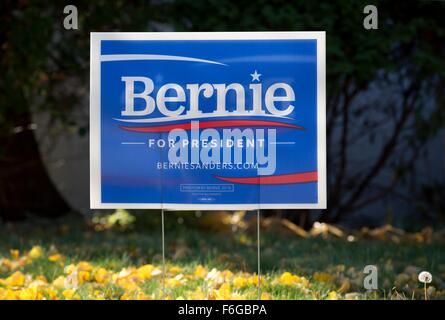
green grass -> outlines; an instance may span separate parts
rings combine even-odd
[[[327,283],[318,282],[312,279],[314,272],[326,272],[333,274],[335,269],[344,264],[345,271],[339,274],[339,278],[348,277],[352,280],[362,275],[363,266],[371,264],[379,267],[379,283],[378,298],[387,298],[396,291],[411,297],[412,290],[418,290],[415,297],[420,298],[420,285],[414,282],[397,286],[397,276],[410,266],[429,271],[433,274],[433,286],[437,289],[434,298],[444,298],[443,282],[445,278],[445,245],[441,243],[426,244],[385,242],[368,240],[349,242],[339,239],[324,240],[320,238],[305,239],[263,230],[261,241],[261,271],[264,277],[270,281],[262,289],[275,297],[290,299],[314,298],[314,294],[309,294],[303,290],[281,285],[272,285],[272,280],[286,271],[308,278],[311,282],[311,289],[317,297],[322,298],[330,291],[339,289],[341,279]],[[72,216],[55,221],[45,221],[39,220],[16,224],[0,225],[0,257],[10,257],[10,249],[18,249],[23,253],[36,245],[40,245],[48,252],[55,249],[66,257],[65,265],[83,260],[104,268],[117,271],[130,266],[138,266],[149,263],[161,265],[161,234],[159,213],[148,213],[144,215],[138,215],[133,228],[125,231],[111,230],[97,232],[81,218]],[[257,268],[256,233],[241,232],[219,232],[209,231],[199,226],[199,219],[192,214],[181,214],[167,213],[165,233],[166,243],[166,258],[168,263],[178,265],[191,272],[200,263],[210,270],[215,267],[220,270],[228,269],[235,273],[240,272],[256,273]],[[20,270],[33,276],[44,275],[50,282],[63,273],[63,267],[44,258],[40,258]],[[203,285],[203,280],[193,280],[171,292],[173,298],[181,297],[187,291]],[[160,281],[149,281],[143,285],[143,289],[149,293],[160,289]],[[359,281],[352,281],[350,292],[365,292]],[[0,270],[0,279],[11,275],[10,270]],[[121,288],[109,288],[118,292]],[[78,293],[82,298],[82,288]]]

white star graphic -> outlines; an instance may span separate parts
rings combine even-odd
[[[261,74],[257,72],[257,70],[255,70],[255,72],[253,74],[249,74],[252,76],[252,82],[256,80],[259,82],[260,81],[259,77],[260,79]]]

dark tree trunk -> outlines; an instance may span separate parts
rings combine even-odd
[[[41,159],[38,147],[33,131],[29,130],[30,118],[30,113],[21,114],[20,120],[15,122],[15,133],[0,136],[0,217],[5,220],[19,220],[25,218],[27,213],[48,217],[57,217],[69,211],[70,209],[55,187],[51,180]]]
[[[15,73],[13,61],[7,57],[19,55],[13,45],[7,41],[11,33],[9,25],[14,24],[14,11],[26,6],[26,2],[18,1],[3,1],[0,13],[0,68],[1,72],[0,81],[0,110],[2,121],[0,128],[0,217],[4,220],[19,220],[25,218],[27,213],[49,217],[59,216],[69,211],[69,207],[54,186],[47,173],[41,158],[36,140],[33,131],[29,129],[31,119],[28,102],[24,97],[23,88],[19,78],[11,77],[11,72]]]

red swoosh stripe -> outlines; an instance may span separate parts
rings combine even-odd
[[[316,170],[311,172],[298,173],[279,175],[267,176],[245,177],[227,177],[215,176],[215,178],[223,181],[236,183],[243,184],[290,184],[297,183],[318,182],[318,175]]]
[[[198,124],[200,129],[210,128],[229,127],[259,126],[274,127],[283,127],[303,130],[303,127],[285,123],[273,121],[255,120],[221,120],[217,121],[202,121]],[[182,123],[147,127],[135,127],[119,126],[124,130],[138,132],[168,132],[174,129],[180,129],[191,130],[191,122],[186,123]]]

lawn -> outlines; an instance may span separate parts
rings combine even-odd
[[[243,226],[241,222],[224,224],[216,213],[197,217],[192,213],[165,213],[166,260],[165,273],[162,264],[160,214],[155,212],[132,216],[111,216],[89,219],[73,216],[54,221],[34,220],[13,224],[0,224],[0,299],[257,299],[257,256],[255,224]],[[365,239],[350,236],[346,240],[330,235],[304,238],[276,225],[263,226],[261,241],[261,299],[425,299],[425,288],[417,279],[419,271],[426,270],[432,273],[433,281],[427,286],[427,299],[445,299],[445,244],[441,241],[414,241],[391,239],[387,240]],[[377,265],[379,290],[367,291],[363,287],[363,267],[370,264]]]

